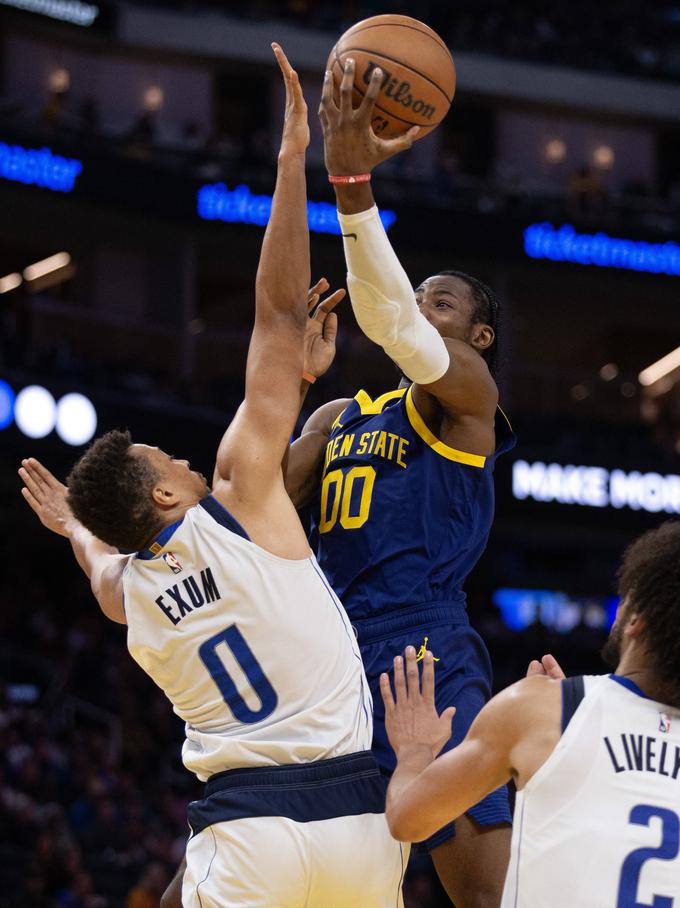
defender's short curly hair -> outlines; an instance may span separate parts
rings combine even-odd
[[[653,670],[661,682],[670,685],[680,696],[680,521],[667,521],[658,527],[643,534],[627,549],[618,573],[619,593],[622,598],[627,597],[632,609],[645,618],[645,638],[654,657]]]
[[[499,301],[494,292],[488,286],[478,279],[464,272],[457,270],[441,270],[436,276],[451,276],[458,277],[466,283],[470,291],[473,306],[472,317],[473,322],[479,322],[489,325],[495,333],[494,341],[482,354],[492,376],[496,378],[501,365],[500,354],[501,313]]]
[[[158,531],[159,518],[151,498],[151,490],[160,476],[146,457],[131,454],[132,439],[128,431],[113,430],[97,439],[74,466],[67,479],[68,503],[76,518],[98,538],[125,553],[138,551]]]

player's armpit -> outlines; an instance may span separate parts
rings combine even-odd
[[[325,452],[332,425],[349,403],[350,399],[342,399],[326,403],[312,414],[305,424],[299,438],[290,446],[285,467],[284,479],[286,490],[297,509],[304,507],[313,497],[321,480]]]
[[[498,403],[498,389],[485,361],[473,347],[458,339],[444,338],[450,360],[448,368],[442,377],[431,383],[417,385],[417,389],[434,397],[445,411],[452,416],[479,416],[492,418]]]

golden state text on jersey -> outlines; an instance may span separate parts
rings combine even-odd
[[[462,584],[485,548],[494,513],[493,467],[497,457],[515,445],[515,435],[500,408],[496,413],[496,452],[489,458],[453,449],[432,434],[417,411],[411,388],[391,391],[373,400],[362,390],[338,417],[329,436],[320,491],[313,509],[312,542],[316,547],[319,563],[352,619],[375,617],[419,605],[452,602],[463,604]]]

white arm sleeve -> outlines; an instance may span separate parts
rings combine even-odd
[[[348,270],[347,281],[352,307],[359,325],[366,336],[379,345],[413,382],[427,384],[441,378],[449,368],[450,358],[445,343],[437,331],[419,312],[412,287],[388,239],[377,210],[375,206],[365,211],[350,215],[337,212],[343,236],[345,256]]]

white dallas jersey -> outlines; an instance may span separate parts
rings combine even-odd
[[[551,756],[517,795],[510,864],[501,908],[680,908],[680,711],[650,700],[630,681],[612,676],[584,677],[585,694]]]
[[[212,496],[187,511],[183,521],[165,529],[150,548],[129,560],[123,575],[128,648],[133,657],[169,698],[176,712],[186,723],[186,739],[183,749],[183,763],[203,781],[214,774],[235,768],[276,765],[325,759],[370,749],[372,733],[372,704],[355,635],[343,607],[330,588],[313,555],[303,560],[287,560],[274,555],[253,544],[232,516]]]

